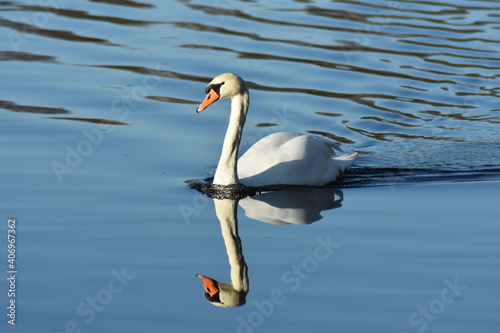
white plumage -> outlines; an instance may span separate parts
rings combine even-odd
[[[321,140],[313,136],[290,132],[278,132],[270,135],[260,140],[247,150],[238,160],[238,177],[243,184],[249,186],[258,186],[276,184],[299,185],[323,185],[333,181],[351,165],[357,154],[345,155],[334,158],[334,150]]]

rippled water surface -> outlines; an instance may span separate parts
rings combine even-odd
[[[55,0],[51,1],[0,1],[0,192],[0,255],[0,268],[7,275],[7,219],[18,219],[17,327],[8,324],[3,312],[0,327],[33,332],[201,332],[307,332],[410,332],[495,331],[499,326],[499,236],[497,200],[500,174],[500,1],[273,1],[210,1]],[[284,192],[278,195],[262,195],[232,203],[214,201],[187,187],[184,181],[209,177],[217,162],[227,122],[229,103],[222,101],[199,115],[195,111],[211,78],[223,72],[235,72],[246,80],[251,92],[251,105],[241,145],[244,150],[263,136],[279,131],[296,131],[326,137],[341,143],[345,151],[359,151],[359,158],[349,174],[332,189]],[[230,294],[246,304],[226,310],[207,303],[198,273],[225,282],[249,281],[249,290],[224,294],[225,305],[231,304]],[[214,208],[223,203],[238,207],[234,215],[216,216]],[[8,305],[7,284],[0,284],[0,304]]]

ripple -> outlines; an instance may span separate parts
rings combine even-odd
[[[17,31],[23,34],[35,34],[47,37],[69,41],[76,42],[81,42],[101,44],[111,46],[120,46],[109,41],[105,39],[99,38],[82,36],[66,30],[45,29],[35,25],[27,23],[18,22],[0,18],[0,27],[4,27],[12,29]]]
[[[99,124],[120,125],[129,125],[129,124],[122,122],[114,120],[109,119],[91,118],[70,117],[50,117],[48,118],[55,119],[68,120],[84,122]]]
[[[52,63],[56,62],[56,57],[46,55],[42,55],[34,54],[26,52],[6,51],[0,51],[0,61],[27,61],[48,62],[52,62]]]
[[[130,7],[137,8],[155,8],[157,7],[153,4],[141,2],[130,0],[89,0],[92,2],[100,3],[104,3],[114,5]]]
[[[71,112],[62,108],[44,107],[40,106],[24,105],[20,105],[10,101],[0,100],[0,109],[8,110],[8,111],[24,113],[47,114],[66,114]]]
[[[15,4],[16,5],[10,9],[14,10],[26,12],[37,12],[44,13],[48,15],[47,13],[51,13],[55,15],[66,17],[79,20],[90,20],[99,21],[122,25],[137,26],[148,26],[146,25],[161,23],[159,22],[149,21],[132,19],[119,17],[115,16],[105,15],[95,15],[91,14],[87,11],[71,9],[50,7],[46,6]],[[123,5],[123,1],[116,1],[115,4],[118,5]],[[146,7],[141,8],[154,8],[152,7]]]

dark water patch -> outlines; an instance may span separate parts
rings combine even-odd
[[[128,7],[139,8],[156,8],[156,5],[149,3],[142,2],[130,0],[89,0],[92,2],[108,4]]]
[[[57,58],[53,56],[43,55],[34,54],[26,52],[8,51],[0,51],[0,61],[29,61],[46,62],[55,63]]]
[[[340,113],[326,112],[315,112],[315,114],[316,114],[329,117],[341,117],[344,116]]]
[[[46,114],[67,114],[72,112],[62,108],[44,107],[40,106],[24,105],[20,105],[13,102],[9,101],[0,100],[0,109],[8,110],[8,111],[25,113]]]
[[[71,117],[49,117],[47,118],[55,119],[68,120],[86,122],[100,124],[121,125],[128,125],[130,124],[114,120],[109,119],[95,118],[91,118]]]
[[[278,126],[278,124],[276,123],[259,123],[254,126],[259,127],[269,127]]]
[[[188,100],[174,97],[160,96],[145,96],[144,98],[162,102],[178,104],[199,104],[199,102],[193,101]]]

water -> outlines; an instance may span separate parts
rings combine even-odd
[[[351,331],[408,332],[496,331],[499,325],[498,208],[500,161],[498,89],[500,8],[499,1],[459,1],[452,4],[434,1],[327,2],[163,1],[8,1],[0,3],[0,116],[0,167],[1,269],[7,277],[7,219],[17,218],[16,329],[7,323],[8,286],[0,283],[0,301],[3,306],[2,331],[59,332],[199,332]],[[251,93],[251,107],[242,140],[243,150],[265,135],[279,131],[295,131],[328,137],[342,143],[344,151],[360,151],[356,166],[334,188],[304,193],[292,192],[246,198],[237,204],[239,252],[227,247],[226,224],[216,218],[213,200],[187,187],[184,181],[208,177],[217,162],[230,106],[225,101],[198,115],[194,110],[203,97],[206,83],[222,72],[235,72],[247,80]],[[205,300],[202,283],[195,275],[199,273],[229,284],[232,258],[243,258],[248,271],[249,288],[244,305],[229,309],[215,307]]]

